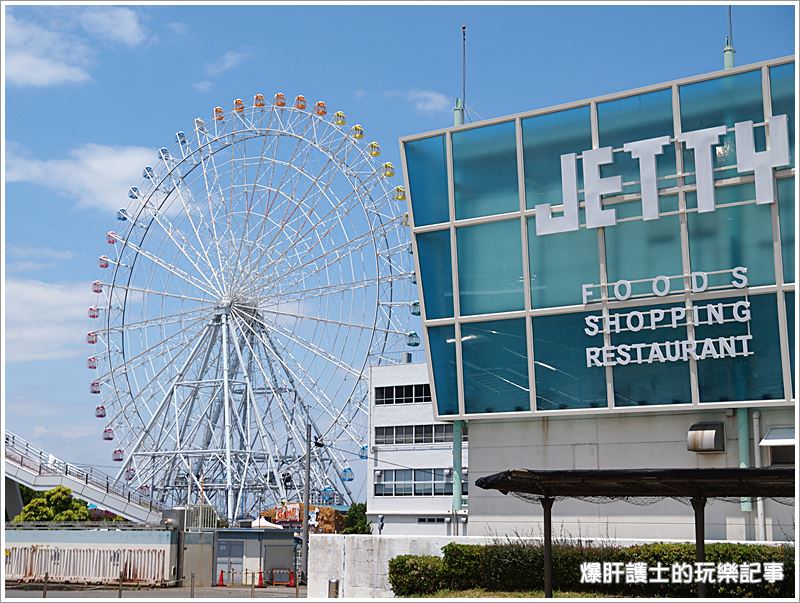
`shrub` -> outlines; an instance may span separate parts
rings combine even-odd
[[[543,546],[522,541],[503,544],[494,544],[483,547],[481,558],[481,574],[483,578],[482,586],[488,590],[501,591],[530,590],[543,588]]]
[[[451,543],[443,547],[443,568],[442,581],[445,588],[456,590],[465,590],[478,587],[482,582],[482,546]]]
[[[389,581],[395,596],[406,597],[414,595],[431,594],[442,588],[442,573],[443,565],[441,557],[429,556],[402,555],[389,560]]]

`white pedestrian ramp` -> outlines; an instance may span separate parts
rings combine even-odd
[[[6,478],[36,490],[46,490],[59,486],[64,486],[70,489],[76,497],[94,504],[98,507],[112,512],[132,521],[144,523],[160,523],[162,506],[150,497],[115,481],[113,477],[92,469],[86,470],[57,459],[51,454],[31,444],[13,433],[5,431],[5,452],[4,465]]]

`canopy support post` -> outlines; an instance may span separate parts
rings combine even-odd
[[[544,596],[547,598],[553,598],[552,571],[552,507],[554,500],[552,497],[544,496],[540,500],[543,509],[544,521],[544,541],[543,545],[544,553]]]
[[[691,503],[694,510],[695,520],[696,559],[700,563],[705,562],[705,551],[704,547],[705,533],[704,527],[705,521],[705,513],[706,497],[699,496],[691,497]],[[706,598],[706,586],[705,582],[702,581],[698,582],[697,598]]]

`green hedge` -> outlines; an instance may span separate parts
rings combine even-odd
[[[402,555],[389,560],[389,580],[395,595],[399,597],[406,597],[416,595],[432,594],[443,587],[442,576],[443,561],[441,557],[431,556]]]
[[[460,590],[480,588],[490,591],[527,591],[543,589],[544,562],[542,545],[524,541],[510,541],[502,544],[480,545],[447,544],[443,549],[443,558],[404,555],[389,562],[389,579],[396,596],[407,596],[432,593],[441,588]],[[622,580],[615,584],[581,583],[581,562],[645,563],[648,567],[663,566],[671,567],[674,563],[695,564],[695,546],[688,543],[658,543],[624,547],[553,543],[553,589],[563,591],[603,593],[626,596],[651,596],[691,597],[696,595],[697,583],[631,584]],[[763,582],[750,584],[728,583],[708,583],[707,596],[730,597],[794,597],[794,547],[747,544],[715,543],[706,546],[706,561],[712,563],[746,563],[783,562],[784,580],[774,583]]]

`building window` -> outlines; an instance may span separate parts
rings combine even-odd
[[[374,443],[378,445],[411,444],[448,443],[453,442],[453,424],[424,424],[422,425],[394,426],[387,426],[375,427],[375,436]],[[463,443],[468,441],[468,430],[466,422],[463,427],[462,438]]]
[[[425,468],[421,469],[411,469],[379,470],[375,472],[374,496],[451,496],[453,492],[452,470],[448,468]],[[462,495],[468,495],[468,482],[466,478],[462,483]]]
[[[439,425],[434,425],[434,442],[439,443],[452,442],[453,438],[453,428],[452,424],[443,424]]]
[[[445,523],[445,518],[443,517],[419,517],[418,519],[418,523]]]
[[[386,444],[394,444],[394,427],[375,427],[375,445]]]
[[[433,425],[416,425],[414,428],[414,443],[433,443]]]
[[[769,446],[770,454],[770,466],[794,466],[795,450],[794,446]]]
[[[432,401],[430,388],[429,384],[413,384],[411,385],[383,386],[375,388],[375,405],[404,404],[430,402]]]

